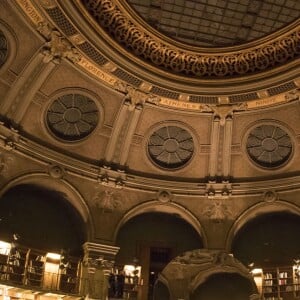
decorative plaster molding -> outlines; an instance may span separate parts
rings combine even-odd
[[[218,198],[222,199],[227,198],[231,195],[232,191],[232,184],[225,181],[225,182],[220,183],[212,182],[212,181],[206,184],[206,194],[208,198],[212,198],[213,199]]]
[[[120,208],[122,204],[122,198],[121,194],[115,192],[114,190],[107,189],[103,191],[97,191],[93,197],[92,196],[92,201],[93,205],[100,209],[101,209],[102,212],[106,212],[110,213]]]
[[[203,48],[195,50],[181,48],[166,42],[135,22],[128,11],[123,7],[121,3],[115,0],[84,0],[83,4],[88,12],[102,28],[108,32],[120,44],[135,55],[157,66],[166,70],[186,76],[205,77],[222,77],[246,75],[250,73],[266,71],[272,67],[281,65],[300,56],[300,27],[296,26],[289,31],[276,38],[266,41],[253,47],[240,50],[224,50],[220,49],[219,54],[215,53],[204,52]]]
[[[60,34],[60,32],[53,30],[50,34],[50,39],[46,44],[43,50],[43,54],[45,55],[44,62],[47,63],[53,60],[54,61],[58,62],[62,58],[66,58],[73,62],[74,63],[78,62],[80,59],[80,55],[78,51],[73,47],[71,43]]]
[[[7,172],[9,168],[9,165],[14,162],[14,158],[6,152],[0,152],[0,175],[2,172],[2,174]]]
[[[55,179],[59,179],[63,178],[64,174],[65,176],[65,172],[64,168],[58,165],[50,165],[48,168],[48,172],[51,177]]]
[[[278,196],[276,192],[272,190],[268,190],[270,191],[266,191],[263,196],[263,200],[266,202],[273,202],[277,200],[278,198]]]
[[[229,206],[219,199],[220,200],[214,200],[204,208],[203,213],[203,215],[208,217],[211,221],[218,223],[224,222],[227,219],[233,216],[231,210]]]
[[[172,201],[173,197],[172,193],[168,191],[164,190],[162,190],[157,193],[157,198],[159,202],[163,203],[167,203]]]

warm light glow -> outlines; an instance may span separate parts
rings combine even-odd
[[[11,244],[3,241],[0,241],[0,254],[7,255],[9,254],[11,248]]]
[[[251,272],[253,276],[255,282],[259,293],[261,294],[262,293],[263,277],[263,270],[260,268],[255,268],[251,270]]]
[[[61,256],[60,254],[52,253],[47,253],[46,256],[46,258],[49,258],[55,260],[60,260]]]
[[[125,276],[129,276],[132,277],[136,276],[140,277],[141,271],[141,266],[127,265],[125,265],[124,268]]]
[[[251,271],[252,275],[256,276],[257,275],[261,275],[262,273],[262,269],[260,268],[255,268]]]

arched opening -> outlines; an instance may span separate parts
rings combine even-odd
[[[253,293],[253,288],[252,284],[250,280],[236,273],[217,273],[208,277],[205,282],[198,286],[190,298],[192,300],[249,300],[250,295]]]
[[[142,292],[142,299],[152,299],[153,291],[153,287],[158,275],[163,269],[173,258],[182,253],[189,250],[203,248],[203,242],[199,234],[191,224],[177,215],[158,212],[151,212],[138,215],[127,221],[120,229],[117,235],[116,241],[116,245],[120,247],[119,253],[116,258],[116,264],[120,266],[134,263],[134,261],[141,266],[141,280],[143,281]]]
[[[295,261],[293,260],[300,257],[300,241],[297,237],[300,230],[300,216],[287,212],[274,212],[272,213],[266,213],[256,217],[247,223],[238,231],[233,240],[232,247],[232,252],[234,256],[246,265],[253,263],[258,266],[265,267],[271,266],[290,265]]]
[[[258,289],[265,299],[294,299],[299,297],[300,269],[300,242],[298,238],[300,227],[300,216],[286,211],[278,212],[265,213],[258,216],[244,224],[234,237],[232,245],[232,254],[245,264],[253,268],[253,273]]]
[[[18,237],[17,243],[27,247],[33,248],[50,252],[60,252],[64,250],[73,255],[79,256],[82,255],[82,245],[86,239],[85,224],[76,209],[72,206],[63,193],[48,189],[36,185],[22,184],[9,189],[0,199],[0,239],[6,241],[11,242],[14,235]]]

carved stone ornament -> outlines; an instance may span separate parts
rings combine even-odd
[[[219,200],[213,200],[210,204],[205,207],[203,211],[203,215],[208,217],[211,220],[215,222],[219,223],[224,221],[232,216],[232,213],[228,205],[224,204],[223,201]]]
[[[257,293],[257,289],[253,277],[245,266],[230,254],[224,251],[220,250],[196,249],[194,250],[185,252],[172,260],[163,270],[160,275],[159,280],[163,279],[164,284],[169,287],[170,294],[174,295],[171,299],[191,299],[186,295],[191,294],[213,274],[228,273],[236,273],[248,280],[252,287],[251,294],[256,295]]]
[[[80,60],[80,56],[79,52],[75,49],[67,39],[62,36],[60,32],[53,30],[50,34],[50,41],[46,43],[46,44],[43,50],[43,54],[45,55],[44,62],[47,63],[53,60],[53,61],[58,62],[62,58],[67,58],[71,61],[73,62],[77,62]],[[39,30],[41,30],[45,27],[41,27],[41,29]]]
[[[147,93],[132,87],[131,86],[119,81],[116,81],[115,85],[114,83],[114,88],[121,92],[126,94],[125,100],[125,104],[127,101],[128,103],[132,108],[137,107],[135,108],[140,108],[142,107],[144,103],[148,102],[156,105],[160,102],[160,98],[151,94]]]
[[[276,201],[278,197],[276,192],[274,191],[266,191],[263,196],[264,201],[268,202],[272,202]]]
[[[97,191],[93,197],[92,200],[93,205],[102,210],[102,212],[112,212],[117,209],[121,207],[122,202],[121,195],[112,190],[105,190],[103,191]]]
[[[50,165],[48,169],[49,174],[52,178],[57,179],[59,179],[63,177],[65,173],[65,171],[63,167],[56,165]]]
[[[164,191],[159,191],[157,197],[158,201],[162,203],[166,203],[171,201],[173,197],[173,195],[168,191],[162,190]]]
[[[300,30],[299,26],[294,28],[288,32],[273,40],[259,44],[255,47],[242,50],[234,50],[230,52],[226,51],[217,53],[203,53],[203,48],[199,48],[199,51],[195,50],[179,48],[180,47],[165,42],[143,27],[139,25],[130,18],[130,15],[122,5],[115,0],[81,0],[86,9],[89,13],[99,24],[111,36],[124,47],[135,55],[161,68],[167,69],[169,71],[183,75],[199,77],[220,77],[246,75],[250,73],[264,71],[275,66],[281,65],[300,56]]]
[[[1,173],[3,174],[7,172],[9,167],[9,164],[13,162],[13,157],[10,155],[4,152],[0,152],[0,175]]]

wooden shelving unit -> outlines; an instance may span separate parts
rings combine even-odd
[[[263,269],[262,292],[262,299],[267,300],[293,300],[299,298],[300,300],[300,282],[294,271],[293,267],[291,266],[289,267],[279,267],[275,268]]]

